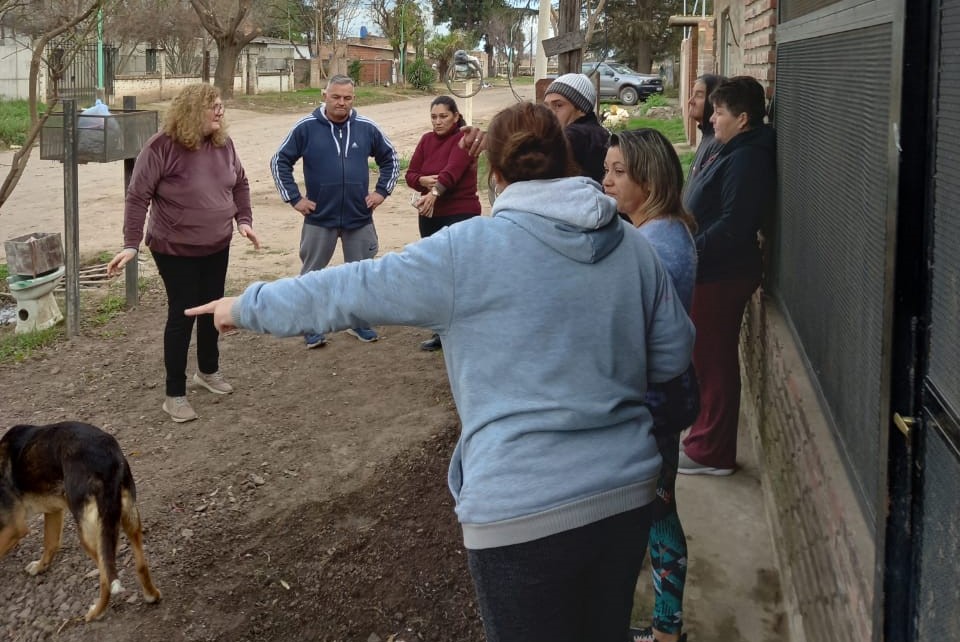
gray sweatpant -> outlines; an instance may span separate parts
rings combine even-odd
[[[345,262],[353,262],[375,257],[379,249],[378,238],[373,222],[365,226],[355,229],[328,228],[304,223],[302,229],[299,254],[302,262],[301,274],[325,268],[333,256],[338,238],[342,239],[342,248]]]

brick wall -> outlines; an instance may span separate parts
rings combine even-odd
[[[832,435],[829,422],[792,333],[776,303],[758,293],[749,304],[740,345],[743,367],[743,410],[761,457],[765,504],[781,576],[791,642],[867,642],[873,639],[873,570],[875,550],[870,528],[860,509]]]
[[[776,50],[777,0],[747,0],[744,7],[743,20],[743,72],[756,78],[765,86],[768,98],[772,96],[775,82]]]

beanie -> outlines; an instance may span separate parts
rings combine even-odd
[[[553,93],[559,94],[568,100],[579,110],[585,113],[591,113],[594,109],[594,105],[596,101],[596,92],[591,80],[585,74],[570,73],[559,76],[551,83],[543,96]]]

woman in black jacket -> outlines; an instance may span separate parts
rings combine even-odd
[[[693,360],[701,389],[701,411],[684,442],[678,471],[685,474],[729,475],[735,471],[739,412],[740,382],[738,347],[741,322],[746,303],[759,284],[761,275],[761,253],[758,237],[761,220],[775,209],[777,176],[774,130],[764,123],[766,101],[764,88],[752,77],[740,76],[721,81],[709,97],[714,110],[711,120],[720,149],[704,160],[701,169],[693,175],[684,196],[684,205],[697,219],[698,231],[695,237],[699,258],[691,316],[697,331]]]

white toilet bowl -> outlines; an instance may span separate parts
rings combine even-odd
[[[25,333],[47,329],[59,323],[63,318],[53,294],[59,280],[63,276],[65,269],[63,265],[49,274],[32,278],[16,275],[7,277],[8,286],[17,303],[17,321],[16,334]]]

